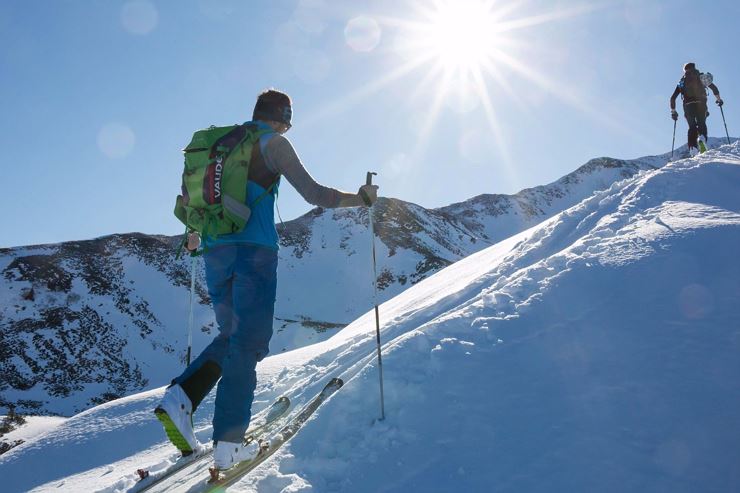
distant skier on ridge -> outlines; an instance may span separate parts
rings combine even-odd
[[[274,208],[280,176],[284,175],[308,203],[327,208],[370,206],[377,200],[377,185],[362,185],[357,194],[344,192],[318,184],[306,170],[291,144],[283,135],[291,128],[292,104],[287,94],[271,89],[260,94],[255,105],[251,122],[233,128],[257,139],[246,158],[251,155],[246,186],[248,200],[243,204],[224,204],[234,209],[249,208],[245,227],[235,233],[203,236],[206,281],[218,325],[219,334],[168,388],[155,412],[171,441],[186,456],[199,448],[192,426],[192,414],[204,398],[218,382],[213,421],[214,458],[216,469],[225,470],[237,463],[255,457],[260,449],[255,441],[244,447],[243,438],[251,417],[251,407],[256,386],[256,366],[268,353],[272,333],[278,257],[278,236],[275,227]],[[188,235],[187,248],[192,251],[199,247],[201,238],[194,232]],[[216,153],[225,140],[221,139],[212,147]],[[227,185],[219,184],[216,191],[220,195]]]
[[[711,73],[702,73],[696,69],[695,63],[691,62],[684,65],[684,74],[675,89],[670,99],[671,116],[675,122],[678,118],[678,114],[676,110],[676,100],[679,94],[682,95],[684,114],[688,124],[688,143],[689,151],[693,156],[698,152],[706,152],[707,132],[706,119],[708,115],[706,88],[711,89],[715,97],[718,106],[723,106],[723,101],[720,96],[718,88],[713,83],[713,77]]]

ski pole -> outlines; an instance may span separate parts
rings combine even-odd
[[[377,296],[377,278],[376,255],[374,232],[374,226],[373,215],[374,207],[371,205],[369,209],[369,227],[371,242],[373,271],[374,305],[376,325],[376,332],[377,352],[379,373],[380,393],[381,414],[380,421],[384,420],[384,399],[383,376],[381,349],[380,329],[379,318],[379,312]],[[366,177],[366,185],[372,185],[372,176],[378,173],[368,171]]]
[[[728,132],[725,118],[723,110],[723,106],[720,106],[720,108],[723,120],[724,125],[726,132],[727,139],[727,143],[730,144],[729,132]]]
[[[677,120],[674,120],[673,138],[671,154],[671,159],[672,159],[674,155],[675,141],[675,136],[676,130]]]
[[[191,253],[191,265],[190,300],[189,314],[188,333],[188,338],[187,357],[186,355],[187,362],[187,366],[189,366],[191,362],[192,334],[193,327],[194,309],[194,298],[195,276],[195,255]]]

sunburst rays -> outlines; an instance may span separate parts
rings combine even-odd
[[[603,7],[595,4],[584,4],[545,12],[525,13],[528,9],[527,2],[511,0],[433,0],[428,2],[409,2],[413,14],[408,17],[374,17],[387,33],[392,31],[397,42],[384,45],[386,54],[402,61],[396,68],[335,101],[310,117],[311,121],[321,120],[340,113],[373,96],[400,79],[420,75],[414,94],[408,99],[423,98],[426,103],[418,105],[418,139],[411,157],[419,157],[427,147],[445,101],[462,100],[464,108],[457,108],[462,114],[478,106],[482,109],[493,140],[508,173],[513,173],[514,166],[506,145],[500,112],[498,108],[501,98],[507,98],[523,109],[526,105],[515,89],[516,82],[509,80],[513,74],[603,124],[626,131],[615,119],[597,113],[579,98],[574,90],[545,76],[516,54],[519,48],[528,46],[526,40],[516,35],[518,31],[586,14]]]

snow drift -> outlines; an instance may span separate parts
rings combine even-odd
[[[740,491],[740,357],[740,193],[740,146],[736,143],[622,181],[532,228],[473,255],[429,277],[381,306],[387,418],[380,423],[373,314],[369,312],[327,341],[269,358],[261,364],[255,412],[283,393],[300,406],[332,376],[342,376],[347,383],[287,446],[232,490],[269,492],[544,491]],[[135,483],[133,471],[140,466],[164,467],[174,456],[151,414],[162,388],[92,408],[0,457],[4,491],[124,491]],[[200,440],[208,440],[212,395],[198,412],[196,427]],[[178,487],[182,492],[208,475],[198,470]]]
[[[74,415],[93,406],[166,384],[186,359],[190,274],[190,260],[176,255],[181,238],[131,233],[50,245],[0,249],[0,356],[0,392],[0,408],[13,406],[18,413]],[[603,157],[594,159],[556,181],[511,195],[483,195],[439,209],[429,209],[396,199],[381,198],[373,208],[379,260],[378,281],[380,301],[386,301],[430,275],[471,254],[533,226],[620,180],[667,164],[669,154],[624,160]],[[366,311],[372,291],[366,208],[333,209],[316,208],[301,217],[278,226],[281,242],[277,300],[271,351],[275,354],[328,339]],[[214,335],[216,328],[205,285],[200,257],[196,261],[196,305],[194,311],[194,347],[203,347]]]

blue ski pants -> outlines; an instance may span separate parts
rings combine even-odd
[[[277,251],[268,248],[248,245],[219,245],[208,250],[205,255],[206,280],[218,327],[219,333],[175,382],[189,388],[194,380],[203,380],[199,375],[204,367],[217,366],[220,370],[221,379],[218,384],[213,422],[213,441],[241,442],[250,420],[252,404],[256,387],[256,364],[268,354],[272,330],[277,280]],[[212,378],[203,390],[206,394],[216,382]]]

